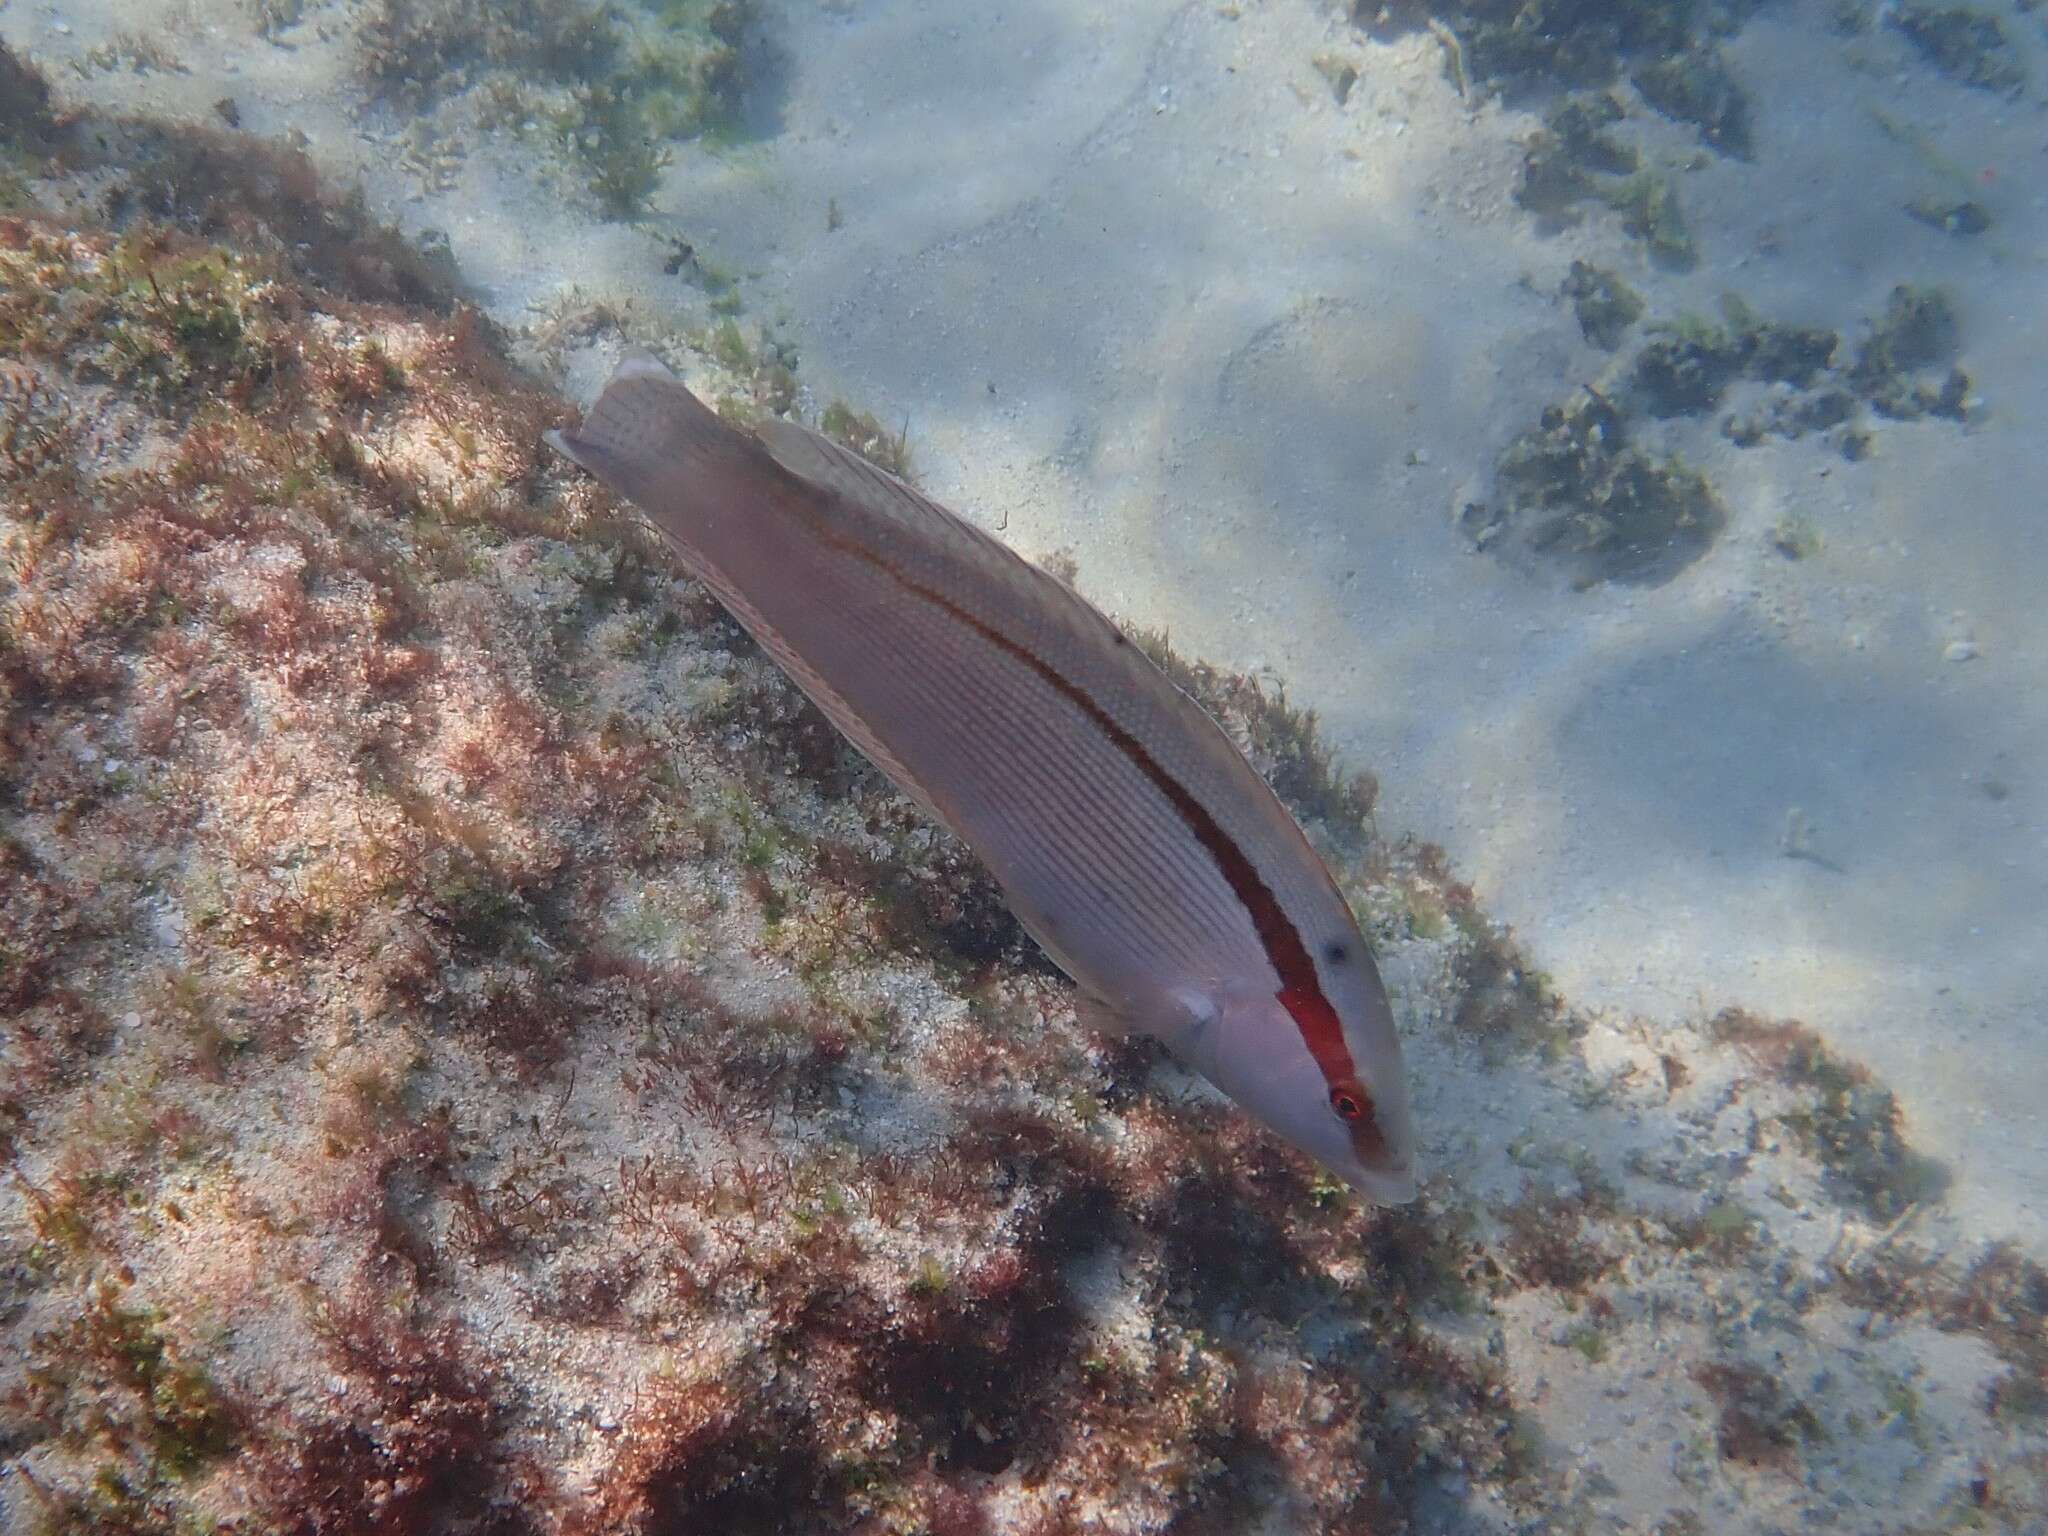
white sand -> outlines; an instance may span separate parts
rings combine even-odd
[[[1018,0],[996,7],[788,0],[770,5],[773,137],[720,155],[684,147],[663,182],[652,231],[596,222],[513,145],[478,146],[431,198],[344,71],[347,8],[317,5],[279,48],[251,40],[240,9],[188,3],[13,5],[0,20],[74,96],[204,115],[229,92],[255,132],[304,131],[316,156],[410,228],[441,227],[494,313],[516,325],[570,288],[701,319],[703,297],[659,270],[665,229],[742,273],[746,305],[799,347],[807,380],[903,421],[925,485],[1034,553],[1072,547],[1091,595],[1220,664],[1271,669],[1383,783],[1383,826],[1437,839],[1573,999],[1668,1020],[1732,1004],[1806,1018],[1902,1092],[1914,1140],[1953,1168],[1952,1212],[1967,1233],[2046,1242],[2048,911],[2048,537],[2042,530],[2044,362],[2043,31],[2038,16],[2012,18],[2038,82],[2020,103],[1941,81],[1892,33],[1845,41],[1809,6],[1756,19],[1730,48],[1757,101],[1755,164],[1715,160],[1679,181],[1703,261],[1684,277],[1653,271],[1610,219],[1546,239],[1511,201],[1529,114],[1460,102],[1426,33],[1380,48],[1309,0],[1248,4]],[[1770,317],[1855,328],[1900,280],[1945,283],[1960,309],[1978,420],[1880,426],[1872,458],[1849,465],[1819,438],[1738,451],[1697,422],[1668,435],[1719,483],[1732,519],[1711,554],[1664,588],[1566,593],[1471,552],[1450,524],[1510,437],[1605,365],[1551,293],[1574,255],[1621,269],[1661,314],[1705,310],[1732,288]],[[1943,181],[1871,117],[1876,106],[1974,173],[1996,229],[1965,242],[1907,220],[1900,205]],[[61,66],[113,29],[160,30],[192,73],[76,77]],[[1788,513],[1809,519],[1825,548],[1798,564],[1772,553],[1765,534]],[[1310,59],[1334,47],[1363,71],[1341,109]],[[1699,153],[1690,131],[1654,125],[1648,141],[1677,160]],[[1780,840],[1797,810],[1819,860],[1786,858]]]

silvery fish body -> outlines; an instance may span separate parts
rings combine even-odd
[[[649,517],[688,566],[852,741],[985,861],[1023,925],[1080,987],[1082,1019],[1100,1029],[1150,1033],[1262,1121],[1376,1200],[1413,1198],[1413,1137],[1396,1033],[1379,973],[1347,905],[1295,822],[1225,734],[1093,605],[986,534],[835,443],[795,424],[770,420],[751,433],[722,422],[651,356],[625,360],[581,425],[550,441]]]

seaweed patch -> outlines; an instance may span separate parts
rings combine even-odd
[[[1460,527],[1479,549],[1514,550],[1562,568],[1573,587],[1582,588],[1608,581],[1651,585],[1667,581],[1709,549],[1727,514],[1702,473],[1676,456],[1657,456],[1632,443],[1626,415],[1610,398],[1589,388],[1564,403],[1545,408],[1538,426],[1516,438],[1504,451],[1496,467],[1498,505],[1470,502],[1460,514]]]

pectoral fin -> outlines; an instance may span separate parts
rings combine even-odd
[[[1217,1016],[1213,1000],[1193,993],[1172,992],[1165,1000],[1150,1005],[1132,1006],[1111,1001],[1085,988],[1076,993],[1076,1020],[1087,1028],[1106,1036],[1150,1035],[1178,1051],[1203,1033],[1205,1026]]]

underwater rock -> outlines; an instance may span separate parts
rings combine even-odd
[[[359,25],[355,69],[374,94],[413,114],[430,112],[452,97],[473,92],[483,104],[485,119],[517,133],[536,129],[582,174],[600,211],[612,219],[644,216],[675,142],[733,121],[748,85],[741,43],[754,18],[753,0],[687,0],[642,6],[601,6],[580,0],[377,0]]]
[[[1465,72],[1475,85],[1510,93],[1563,86],[1569,88],[1607,85],[1617,78],[1626,60],[1638,56],[1682,53],[1705,18],[1700,7],[1649,0],[1469,0],[1447,5],[1411,0],[1353,0],[1353,19],[1376,36],[1392,36],[1437,21],[1458,39]],[[1750,7],[1750,0],[1740,0],[1727,10],[1737,14]]]
[[[1961,330],[1951,302],[1940,289],[1901,284],[1891,290],[1884,315],[1875,321],[1861,346],[1852,375],[1861,381],[1884,374],[1916,371],[1946,362],[1955,354]]]
[[[1908,0],[1890,9],[1890,23],[1908,38],[1916,50],[1944,76],[1975,88],[2016,95],[2026,86],[2027,74],[1998,15],[1969,6],[1922,3],[1918,0]]]
[[[1656,59],[1639,66],[1631,77],[1639,92],[1651,106],[1668,118],[1695,126],[1710,147],[1741,159],[1750,159],[1752,154],[1749,96],[1730,72],[1724,57],[1717,48],[1699,47],[1677,55]]]
[[[5,42],[0,42],[0,142],[17,141],[30,148],[44,144],[54,126],[50,105],[50,90],[42,75],[23,62]]]
[[[1857,411],[1858,399],[1846,389],[1831,387],[1772,400],[1758,411],[1728,417],[1722,424],[1722,433],[1740,447],[1754,447],[1772,435],[1793,440],[1815,431],[1828,431],[1854,419]]]
[[[1570,98],[1554,110],[1526,146],[1521,179],[1515,195],[1517,202],[1554,228],[1577,220],[1576,204],[1601,196],[1601,177],[1628,176],[1639,167],[1636,152],[1605,131],[1622,117],[1621,106],[1608,94]]]
[[[1643,300],[1617,274],[1575,259],[1561,288],[1561,296],[1570,299],[1583,336],[1590,343],[1609,351],[1617,350],[1627,331],[1644,313]]]
[[[1696,263],[1697,253],[1671,177],[1656,171],[1645,170],[1602,188],[1603,199],[1621,214],[1623,229],[1644,242],[1655,262],[1675,270],[1688,270]]]
[[[1606,130],[1622,118],[1622,108],[1610,93],[1568,98],[1548,116],[1544,127],[1527,140],[1515,201],[1536,215],[1539,227],[1551,233],[1579,222],[1582,203],[1601,203],[1619,212],[1624,229],[1646,243],[1657,262],[1679,269],[1692,265],[1695,253],[1671,179],[1660,170],[1643,168],[1635,150]]]
[[[1973,236],[1988,231],[1993,221],[1990,212],[1979,202],[1973,199],[1956,200],[1923,194],[1907,204],[1906,212],[1920,222],[1950,235]]]
[[[1732,297],[1723,304],[1728,323],[1716,325],[1693,318],[1650,328],[1659,333],[1635,356],[1629,377],[1631,397],[1655,416],[1666,417],[1711,410],[1734,380],[1744,377],[1804,389],[1830,367],[1840,341],[1834,330],[1766,322]]]
[[[1635,357],[1630,374],[1631,392],[1656,417],[1690,414],[1712,408],[1742,369],[1739,347],[1717,329],[1703,328],[1657,338],[1644,346]]]
[[[1904,421],[1931,415],[1961,421],[1969,411],[1970,379],[1953,366],[1937,379],[1927,373],[1955,356],[1960,325],[1941,291],[1900,284],[1889,297],[1886,313],[1871,324],[1852,361],[1843,363],[1840,336],[1830,328],[1764,320],[1736,295],[1724,295],[1722,324],[1691,316],[1649,325],[1651,336],[1629,362],[1621,408],[1665,419],[1714,409],[1738,379],[1778,386],[1763,400],[1722,420],[1721,433],[1738,446],[1753,447],[1772,437],[1790,439],[1843,427],[1838,445],[1846,458],[1859,459],[1870,450],[1870,434],[1853,424],[1866,404],[1881,416]]]
[[[1622,411],[1589,388],[1565,404],[1547,407],[1538,427],[1521,435],[1505,449],[1495,469],[1500,508],[1467,507],[1460,524],[1479,547],[1501,549],[1509,536],[1522,554],[1563,568],[1574,588],[1610,581],[1654,585],[1670,579],[1705,552],[1725,522],[1725,512],[1703,476],[1676,457],[1657,459],[1631,444]]]
[[[1951,303],[1940,289],[1902,284],[1891,290],[1884,315],[1872,323],[1847,374],[1847,382],[1882,415],[1904,421],[1930,415],[1960,420],[1967,414],[1970,386],[1968,374],[1951,366],[1937,383],[1923,376],[1927,371],[1951,362],[1960,344],[1960,324]]]

